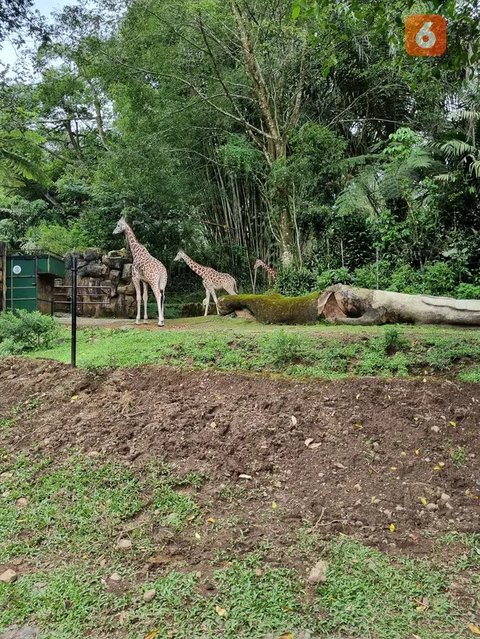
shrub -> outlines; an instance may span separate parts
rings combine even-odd
[[[294,363],[300,359],[302,354],[302,341],[299,335],[292,333],[287,333],[283,330],[280,330],[267,340],[265,344],[265,350],[271,363],[277,366],[285,365]]]
[[[352,282],[352,276],[348,269],[343,267],[338,269],[329,269],[322,272],[317,278],[317,286],[318,290],[323,290],[335,284],[339,283],[344,284],[348,284]]]
[[[435,295],[447,295],[451,294],[455,287],[455,275],[453,270],[449,265],[444,262],[436,262],[426,266],[423,273],[423,289],[426,294]]]
[[[377,263],[373,263],[356,269],[353,274],[353,285],[361,288],[376,289],[377,287]],[[389,264],[385,261],[380,261],[378,264],[378,284],[380,289],[388,288],[389,282]]]
[[[25,310],[21,310],[16,312],[7,311],[0,314],[0,356],[16,354],[38,348],[48,348],[59,335],[59,326],[54,318],[37,312],[29,312]]]
[[[397,326],[387,326],[384,331],[382,338],[382,342],[384,350],[387,354],[391,354],[405,347],[407,343],[402,333]]]
[[[455,293],[455,297],[462,299],[476,299],[480,300],[480,285],[463,283],[456,287]]]
[[[416,271],[408,264],[403,264],[394,270],[391,275],[389,287],[390,290],[397,292],[412,294],[418,294],[422,292],[422,276],[420,272]]]
[[[307,269],[302,267],[300,268],[292,266],[281,268],[278,274],[276,286],[277,290],[282,294],[288,296],[297,296],[316,290],[316,277],[312,272]]]

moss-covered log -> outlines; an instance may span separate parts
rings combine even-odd
[[[264,323],[287,324],[312,324],[318,320],[318,301],[319,293],[314,293],[301,297],[285,297],[276,293],[262,295],[232,295],[224,297],[219,300],[219,310],[222,315],[227,315],[233,312],[247,310],[254,316],[257,321]]]

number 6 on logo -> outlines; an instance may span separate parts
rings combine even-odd
[[[441,56],[446,50],[446,21],[443,16],[435,14],[428,15],[420,14],[416,14],[407,17],[405,24],[405,44],[407,53],[414,56]]]

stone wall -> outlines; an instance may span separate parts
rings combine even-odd
[[[89,250],[77,255],[78,275],[78,316],[135,318],[136,312],[136,303],[135,290],[131,280],[132,276],[132,260],[130,254],[124,250],[120,251],[111,251],[105,254],[95,250]],[[64,284],[57,282],[55,296],[57,311],[68,310],[66,303],[69,291],[66,287],[71,287],[71,268],[73,254],[68,254],[65,258],[66,273]]]

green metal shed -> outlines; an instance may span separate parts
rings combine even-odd
[[[54,294],[54,284],[55,278],[63,278],[65,274],[65,265],[62,257],[49,253],[39,255],[7,254],[6,283],[6,309],[12,310],[17,309],[25,309],[31,311],[37,310],[47,314],[53,314]]]

